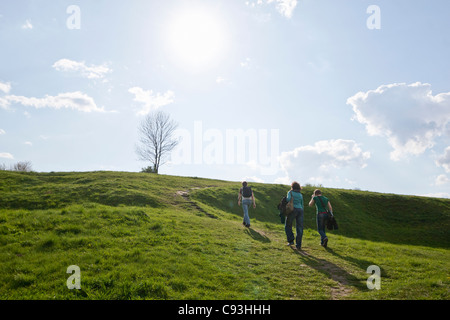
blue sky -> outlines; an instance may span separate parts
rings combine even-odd
[[[160,171],[165,174],[289,184],[292,180],[323,186],[393,193],[450,197],[450,26],[448,1],[253,0],[183,1],[95,1],[5,0],[0,2],[0,161],[7,167],[19,161],[30,161],[35,172],[101,170],[138,171],[149,164],[138,160],[135,150],[138,139],[137,126],[149,111],[164,110],[179,124],[177,136],[184,138]]]

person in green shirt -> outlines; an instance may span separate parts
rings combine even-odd
[[[295,241],[296,247],[299,251],[301,249],[303,232],[303,218],[304,212],[303,195],[300,193],[301,189],[299,182],[293,182],[291,185],[291,189],[287,195],[287,203],[293,198],[293,204],[294,210],[286,217],[285,226],[285,232],[287,237],[288,245],[294,245],[294,235],[292,229],[294,219],[296,222],[296,234]]]
[[[316,206],[317,224],[317,228],[319,233],[321,237],[321,245],[326,248],[327,247],[328,239],[325,230],[327,218],[328,218],[327,209],[331,212],[333,210],[329,199],[322,195],[322,190],[316,189],[312,195],[309,205],[311,207],[315,205]]]

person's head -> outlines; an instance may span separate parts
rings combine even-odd
[[[318,196],[322,195],[322,193],[320,189],[316,189],[314,192],[314,196]]]
[[[301,187],[299,183],[295,181],[291,184],[291,190],[296,190],[300,191],[301,189]]]
[[[247,187],[247,185],[248,185],[246,181],[243,181],[242,184],[243,187]]]

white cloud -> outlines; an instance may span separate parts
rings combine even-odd
[[[90,79],[97,79],[104,78],[104,76],[112,71],[106,64],[100,65],[95,65],[87,66],[84,61],[79,62],[68,59],[60,59],[54,63],[52,67],[57,71],[68,72],[78,72],[83,77]]]
[[[267,0],[267,3],[271,3],[275,2],[277,11],[282,15],[287,18],[291,18],[294,10],[297,5],[297,0]]]
[[[67,108],[84,112],[104,112],[104,108],[98,108],[95,103],[93,98],[83,93],[78,91],[79,92],[71,92],[58,94],[57,96],[51,96],[47,95],[43,98],[28,97],[12,95],[6,96],[5,99],[10,103],[16,103],[20,104],[24,106],[30,106],[34,107],[38,109],[43,108],[51,108],[56,109]]]
[[[22,25],[22,29],[33,29],[33,25],[32,25],[30,20],[27,19],[24,25]]]
[[[32,142],[28,141],[24,142],[25,145],[32,146]]]
[[[127,90],[135,96],[134,101],[144,104],[143,108],[137,113],[140,115],[144,115],[163,106],[173,103],[174,99],[174,92],[169,90],[163,94],[158,93],[154,94],[152,90],[145,91],[145,90],[139,87],[134,87]]]
[[[442,174],[440,175],[436,178],[435,183],[437,186],[447,184],[450,180],[445,174]]]
[[[295,0],[267,0],[265,1],[261,0],[257,0],[255,1],[246,1],[245,3],[248,7],[253,8],[260,7],[265,4],[275,4],[276,10],[283,16],[288,19],[292,17],[294,9],[295,9],[299,1]]]
[[[219,75],[216,79],[216,83],[220,85],[229,85],[233,83],[230,80],[220,76]]]
[[[9,102],[4,98],[0,97],[0,108],[5,109],[5,110],[9,108]]]
[[[6,83],[0,82],[0,91],[1,91],[7,94],[10,92],[11,88],[11,84],[8,82]],[[0,108],[5,109],[5,110],[9,108],[9,103],[4,97],[0,97]]]
[[[221,84],[225,82],[226,81],[225,78],[218,76],[216,79],[216,83]]]
[[[242,62],[241,60],[240,65],[243,69],[252,70],[256,70],[260,69],[260,67],[256,61],[252,59],[247,57]]]
[[[426,197],[443,198],[450,198],[450,193],[443,192],[440,192],[436,193],[431,193],[420,195]]]
[[[441,166],[444,168],[445,172],[449,173],[450,171],[450,147],[446,147],[445,151],[444,155],[443,155],[437,159],[436,164],[436,165]]]
[[[0,158],[10,159],[14,159],[13,155],[9,153],[0,153]]]
[[[264,183],[266,182],[262,179],[258,177],[254,176],[246,176],[239,180],[242,181],[253,182],[260,183]]]
[[[339,179],[335,173],[336,170],[348,167],[363,168],[367,166],[367,161],[370,157],[370,152],[364,152],[358,144],[352,140],[336,139],[338,140],[329,140],[319,141],[312,145],[298,147],[291,151],[282,153],[280,157],[280,164],[282,169],[285,173],[286,177],[278,179],[277,182],[284,183],[290,183],[289,181],[299,179],[304,182],[313,183],[319,183],[323,184],[325,179],[329,181]]]
[[[382,85],[376,89],[358,93],[348,99],[347,104],[351,105],[355,114],[355,119],[366,126],[368,134],[386,137],[393,150],[390,155],[392,160],[399,160],[410,155],[418,155],[433,147],[436,138],[446,133],[446,127],[450,122],[450,92],[432,96],[431,85],[418,82],[408,85],[403,83],[397,84]]]
[[[6,83],[0,82],[0,91],[2,91],[7,94],[10,91],[11,87],[10,83]]]
[[[249,69],[251,65],[251,60],[250,58],[246,58],[243,62],[240,62],[240,66],[244,68]]]
[[[0,130],[0,135],[5,134],[6,134],[5,130],[1,129]]]

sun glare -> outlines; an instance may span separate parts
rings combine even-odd
[[[167,36],[170,53],[174,58],[185,66],[200,67],[206,67],[218,61],[223,54],[226,46],[225,28],[220,19],[211,12],[203,9],[191,10],[177,13],[169,22],[169,31]]]

